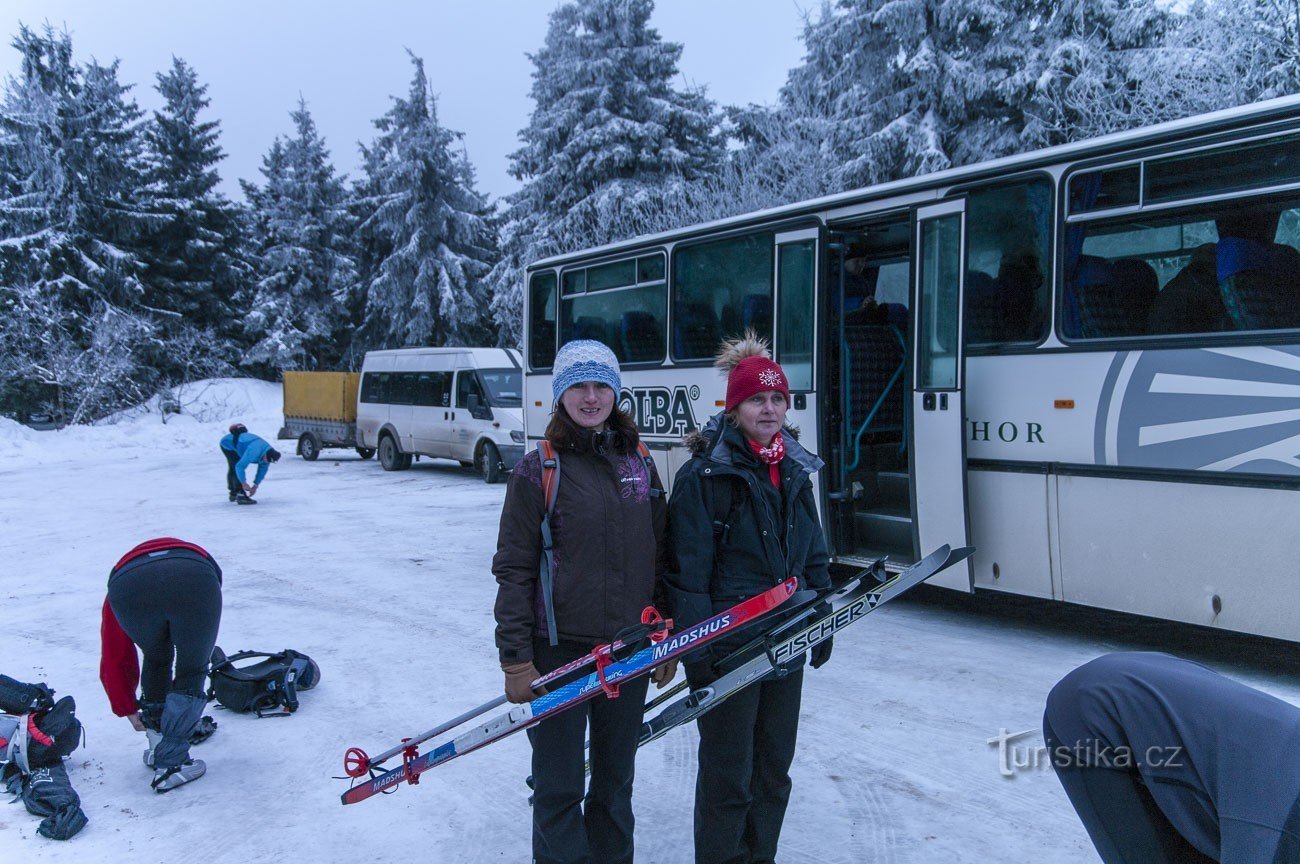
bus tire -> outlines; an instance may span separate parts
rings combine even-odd
[[[499,451],[491,441],[484,443],[478,452],[478,472],[487,484],[499,483],[503,479],[504,471]]]
[[[411,455],[401,453],[396,441],[391,435],[385,434],[380,438],[378,450],[379,459],[382,467],[385,471],[397,471],[409,469],[411,465]]]
[[[316,461],[320,454],[322,448],[320,439],[315,433],[310,431],[302,434],[299,439],[298,444],[298,451],[300,456],[307,461]]]

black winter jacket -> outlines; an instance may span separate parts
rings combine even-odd
[[[664,568],[656,553],[665,549],[666,507],[657,471],[649,471],[636,449],[624,455],[600,444],[597,435],[590,446],[559,451],[560,481],[551,520],[554,545],[553,601],[558,635],[561,640],[592,646],[611,641],[619,630],[639,622],[643,608],[652,604],[662,610],[667,606],[659,575]],[[514,468],[508,481],[492,569],[499,586],[495,607],[497,648],[503,665],[533,660],[533,638],[547,639],[547,627],[539,575],[542,552],[540,528],[545,509],[539,453],[531,449]]]
[[[741,433],[719,414],[699,433],[694,433],[686,439],[693,456],[676,474],[669,506],[670,535],[673,553],[666,580],[674,606],[675,626],[689,626],[796,575],[801,589],[829,587],[828,554],[813,495],[811,475],[825,464],[799,444],[790,428],[783,432],[786,454],[780,464],[781,490],[777,490],[770,481],[768,468],[750,450]],[[718,656],[750,637],[742,634],[726,638],[694,663]]]

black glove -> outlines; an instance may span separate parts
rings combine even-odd
[[[811,660],[810,664],[813,669],[818,669],[829,660],[832,652],[833,644],[833,635],[815,645],[811,650]]]
[[[692,658],[692,660],[684,661],[683,665],[688,683],[692,691],[708,686],[718,679],[719,675],[714,669],[711,656],[706,653],[703,658]]]

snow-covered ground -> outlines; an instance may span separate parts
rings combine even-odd
[[[529,859],[528,746],[522,734],[428,773],[419,786],[345,808],[339,804],[342,753],[353,744],[375,752],[494,696],[500,686],[492,635],[495,586],[489,570],[503,486],[487,486],[453,463],[423,461],[407,472],[389,473],[344,451],[327,451],[316,464],[300,460],[286,441],[252,508],[227,503],[218,438],[235,418],[269,439],[280,425],[278,385],[228,380],[189,392],[185,416],[135,413],[112,425],[36,433],[0,418],[0,573],[0,673],[40,681],[77,698],[88,739],[68,767],[91,824],[68,844],[45,840],[20,804],[0,806],[0,862],[351,862],[356,861],[517,862]],[[1037,747],[1043,698],[1060,675],[1110,649],[1163,647],[1196,658],[1300,705],[1293,654],[1253,641],[1070,611],[1010,598],[971,601],[937,592],[885,607],[838,639],[831,664],[807,676],[793,799],[782,840],[781,862],[1037,862],[1057,864],[1098,860],[1053,775],[1040,767],[1001,776],[994,735],[1033,730],[1013,744]],[[111,713],[97,679],[99,611],[109,566],[131,545],[159,534],[187,538],[213,551],[226,573],[220,645],[227,650],[297,648],[317,658],[324,676],[294,717],[261,720],[214,710],[221,729],[195,752],[210,765],[207,778],[169,795],[154,795],[140,758],[145,739]],[[684,728],[649,746],[639,759],[636,792],[638,862],[690,861],[695,735]]]

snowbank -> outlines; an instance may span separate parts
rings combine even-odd
[[[155,450],[213,449],[230,424],[238,420],[259,436],[272,441],[282,422],[282,386],[278,383],[238,378],[207,379],[183,385],[144,403],[87,426],[72,426],[56,431],[34,431],[11,420],[0,418],[0,455],[46,464],[53,462],[137,458]]]

